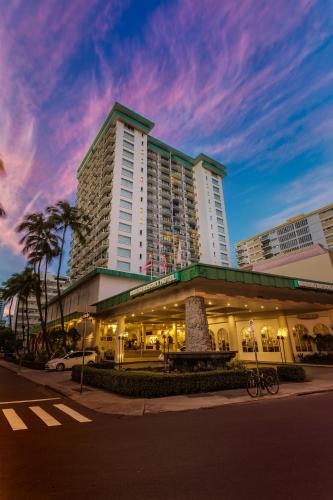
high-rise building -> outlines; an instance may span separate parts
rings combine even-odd
[[[40,324],[40,318],[36,299],[35,295],[30,295],[28,298],[28,304],[16,301],[15,311],[13,316],[15,324],[17,317],[17,331],[22,333],[22,325],[24,324],[26,329],[28,321],[30,327]],[[48,272],[46,281],[47,297],[48,302],[57,295],[57,287],[56,276]],[[61,290],[64,290],[69,284],[69,278],[65,276],[60,276],[59,282]],[[45,302],[44,283],[43,281],[42,286],[42,307]]]
[[[238,264],[241,267],[253,264],[302,248],[310,246],[317,243],[328,249],[333,249],[333,203],[309,213],[296,216],[273,228],[242,241],[236,244],[235,248]]]
[[[121,271],[157,276],[199,261],[210,264],[227,266],[231,263],[228,233],[222,185],[222,179],[226,173],[223,165],[203,154],[193,158],[149,135],[154,123],[116,102],[78,169],[77,206],[91,217],[91,229],[84,245],[77,237],[73,237],[70,261],[70,274],[72,279],[78,278],[98,267],[104,267]]]

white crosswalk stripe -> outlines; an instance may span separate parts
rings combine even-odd
[[[15,410],[11,409],[3,409],[2,411],[13,431],[23,430],[27,429],[27,427],[23,421],[16,412]]]
[[[62,425],[61,423],[48,413],[40,407],[38,406],[32,406],[34,407],[29,407],[31,411],[35,413],[48,427],[54,426],[58,426]]]
[[[1,410],[8,423],[13,431],[24,430],[28,430],[29,422],[24,422],[19,415],[19,408],[16,412],[13,408],[7,408]],[[62,422],[49,413],[49,411],[45,411],[41,406],[29,406],[29,408],[34,415],[44,423],[48,427],[52,427],[65,425]],[[53,406],[73,419],[78,422],[81,423],[91,422],[92,420],[86,417],[80,413],[75,410],[64,404],[54,404]]]
[[[81,423],[90,422],[92,421],[78,412],[63,404],[55,404],[52,406],[54,406],[68,415],[74,419]]]

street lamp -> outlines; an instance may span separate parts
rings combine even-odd
[[[281,328],[278,330],[278,334],[277,338],[280,342],[281,340],[282,350],[280,347],[281,358],[283,363],[286,363],[286,355],[284,342],[287,335],[287,332],[285,328]]]

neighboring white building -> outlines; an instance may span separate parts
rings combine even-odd
[[[199,261],[209,264],[230,266],[231,259],[222,184],[226,169],[222,164],[202,154],[195,159],[148,135],[155,124],[150,121],[116,102],[81,164],[78,171],[77,206],[83,209],[92,219],[91,230],[84,246],[74,235],[70,261],[70,279],[76,279],[99,267],[139,274],[151,274],[157,276]],[[144,265],[152,260],[152,269]]]
[[[238,264],[241,267],[257,263],[301,248],[308,247],[314,244],[319,244],[328,249],[333,249],[333,203],[307,214],[302,214],[287,220],[286,222],[269,230],[237,243],[235,247]]]
[[[19,306],[17,300],[13,316],[15,324],[17,318],[17,331],[22,333],[22,313],[23,315],[25,328],[27,324],[27,319],[26,317],[28,314],[29,326],[32,327],[40,324],[40,318],[39,314],[35,295],[31,295],[28,299],[28,306],[27,308],[20,302]],[[47,296],[48,302],[57,296],[57,288],[56,275],[49,273],[47,275],[47,280],[46,284],[47,288]],[[69,278],[64,276],[60,276],[60,287],[62,291],[69,285]],[[45,302],[45,296],[43,292],[42,299],[42,306]],[[19,311],[17,313],[17,307],[19,307]],[[45,283],[42,283],[43,288]],[[22,310],[22,305],[23,307],[23,313]]]

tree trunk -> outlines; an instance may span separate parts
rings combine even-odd
[[[24,355],[25,353],[25,329],[24,312],[25,301],[24,296],[22,301],[21,308],[21,319],[22,335],[23,353]]]
[[[62,263],[64,246],[66,232],[67,230],[67,226],[64,226],[64,231],[63,231],[61,247],[59,255],[59,261],[58,265],[56,282],[57,284],[57,291],[59,308],[61,321],[61,329],[63,333],[63,335],[65,331],[63,306],[60,287],[60,279],[59,281],[60,276]],[[64,340],[63,339],[64,346],[65,348],[66,344],[66,335],[64,335]]]
[[[28,298],[27,296],[25,304],[26,306],[26,313],[27,331],[27,350],[29,354],[30,352],[30,324],[28,310]]]
[[[20,302],[20,297],[19,295],[17,300],[18,300],[16,312],[15,319],[15,325],[14,332],[16,348],[16,352],[18,353],[17,344],[17,326],[19,310]]]
[[[13,303],[14,297],[12,297],[10,301],[9,312],[9,325],[12,332],[12,321],[11,314]]]
[[[42,333],[42,349],[46,348],[47,355],[50,356],[50,352],[48,340],[47,335],[47,331],[46,326],[44,322],[42,307],[41,302],[41,291],[42,293],[41,286],[41,260],[38,264],[37,271],[36,276],[37,274],[37,281],[38,279],[37,287],[36,300],[40,318],[40,321]]]

